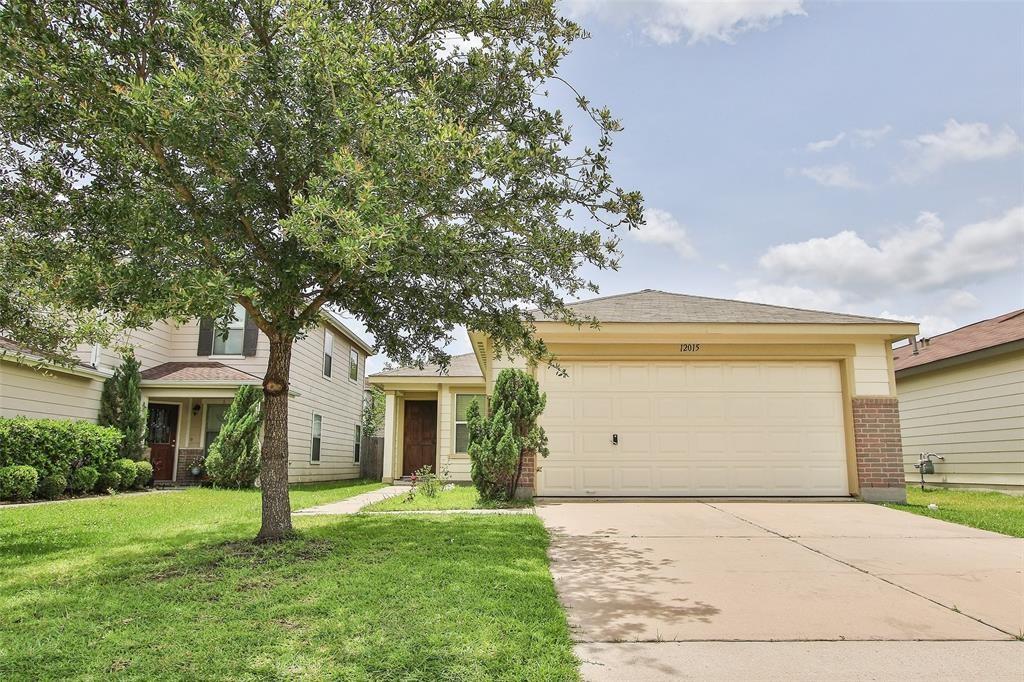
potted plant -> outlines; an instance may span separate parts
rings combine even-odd
[[[203,471],[204,455],[199,455],[192,460],[190,464],[190,472],[193,476],[198,477],[202,475]]]

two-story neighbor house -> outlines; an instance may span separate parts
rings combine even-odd
[[[212,320],[198,320],[182,325],[163,320],[150,328],[125,332],[119,343],[132,346],[141,365],[141,389],[148,412],[147,440],[157,482],[194,483],[190,470],[192,462],[202,456],[219,431],[225,413],[235,391],[243,384],[261,385],[269,354],[269,341],[238,306],[226,332],[221,334]],[[289,479],[293,482],[354,478],[359,476],[360,425],[365,391],[365,362],[373,349],[330,312],[323,313],[320,325],[294,344],[289,409]],[[111,374],[121,358],[113,349],[101,347],[79,348],[77,365],[66,367],[43,363],[12,344],[0,342],[0,416],[23,416],[97,420],[102,382]]]

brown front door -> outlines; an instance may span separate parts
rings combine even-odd
[[[149,406],[147,430],[147,443],[150,447],[150,460],[154,470],[154,480],[163,481],[173,480],[177,429],[179,409],[178,405],[166,404],[150,404]]]
[[[429,465],[433,468],[435,464],[437,403],[433,401],[405,401],[403,449],[403,475],[410,475],[423,466]]]

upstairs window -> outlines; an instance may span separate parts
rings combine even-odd
[[[323,376],[329,378],[332,376],[333,346],[334,346],[334,335],[328,329],[324,329],[324,335]]]
[[[233,310],[233,319],[227,320],[225,329],[215,328],[214,333],[212,355],[235,356],[242,355],[245,331],[245,322],[246,312],[243,306],[236,304]]]
[[[349,379],[357,382],[359,374],[359,353],[353,348],[350,352],[350,356]]]

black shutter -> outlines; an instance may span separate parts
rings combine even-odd
[[[197,352],[197,356],[212,356],[214,326],[214,322],[212,318],[200,318],[199,334]]]
[[[256,351],[258,339],[258,328],[255,322],[250,315],[246,312],[244,324],[243,350],[242,354],[247,357],[251,357],[256,355]]]

